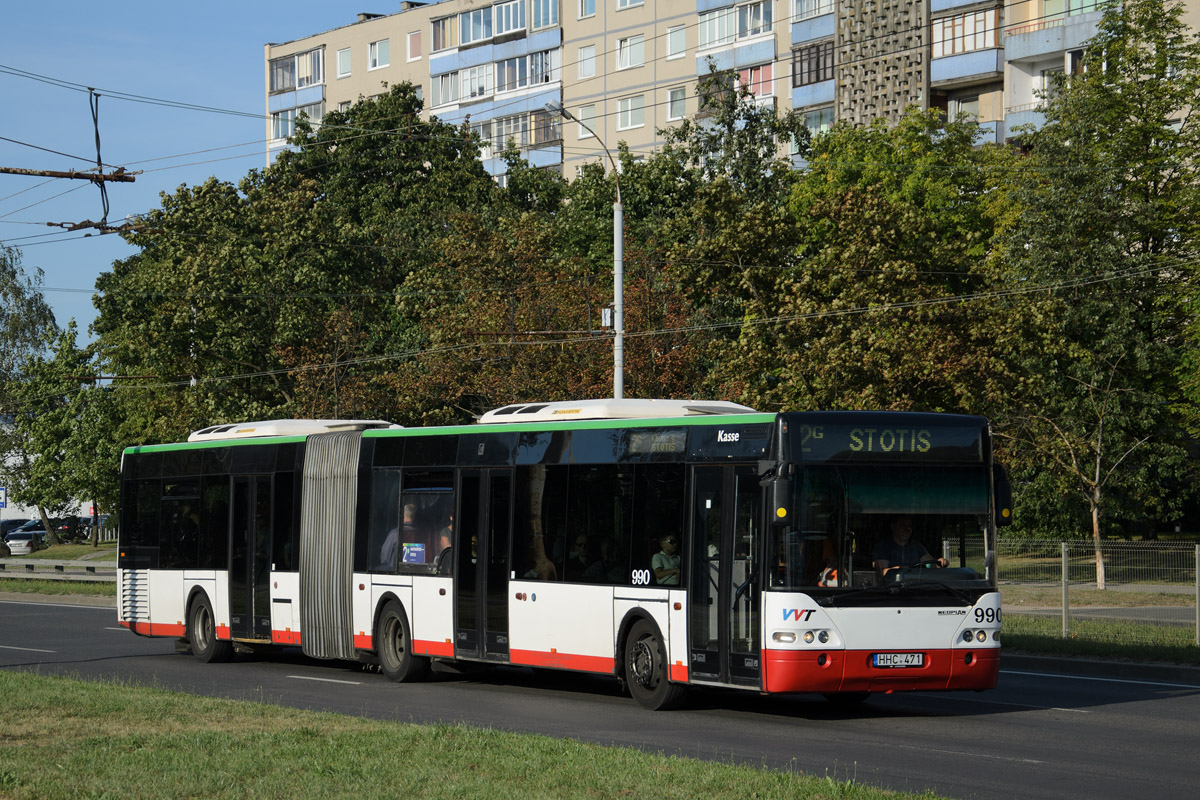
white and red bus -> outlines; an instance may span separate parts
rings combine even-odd
[[[818,692],[837,700],[858,700],[876,691],[989,689],[997,681],[1001,617],[995,562],[996,527],[1009,519],[1010,490],[1003,468],[994,464],[988,422],[973,416],[890,412],[759,413],[731,403],[660,400],[589,401],[513,405],[486,413],[475,425],[408,429],[377,421],[289,420],[218,426],[194,433],[186,443],[132,447],[124,452],[118,583],[120,623],[140,635],[177,637],[202,661],[224,661],[240,650],[298,645],[310,657],[374,662],[393,681],[417,680],[434,660],[521,665],[613,675],[647,708],[674,706],[688,687],[722,686],[772,693]]]

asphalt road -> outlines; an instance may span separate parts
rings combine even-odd
[[[0,600],[0,668],[95,679],[112,678],[201,694],[251,700],[400,721],[457,722],[641,748],[652,751],[800,771],[900,790],[930,790],[952,798],[1195,798],[1200,788],[1200,687],[1164,681],[1068,676],[1002,668],[1000,687],[989,693],[928,693],[875,696],[854,710],[838,710],[818,696],[768,698],[746,693],[708,692],[694,695],[687,709],[649,713],[618,693],[612,680],[508,668],[461,674],[438,674],[424,683],[400,686],[350,664],[312,661],[293,649],[271,657],[243,656],[226,665],[204,665],[189,656],[175,654],[172,640],[140,638],[117,626],[113,609]]]

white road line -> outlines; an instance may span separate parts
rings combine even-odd
[[[972,758],[981,758],[1030,764],[1045,764],[1047,761],[1026,758],[1002,756],[979,752],[961,751],[939,748],[933,748],[890,742],[886,745],[897,748],[915,750],[922,752],[938,753],[953,756],[958,756]]]
[[[31,652],[53,654],[58,651],[39,649],[0,645],[0,649],[21,651],[26,652]]]
[[[1093,713],[1089,710],[1055,707],[1051,707],[1029,704],[1016,703],[978,698],[970,698],[947,695],[942,695],[941,698],[954,702],[980,703],[992,705],[997,705],[1040,710],[1050,710],[1077,713]],[[921,696],[930,697],[935,697],[935,695],[924,694]]]
[[[295,675],[288,675],[287,678],[294,679],[350,685],[362,685],[362,682],[358,681],[352,681],[323,678]]]
[[[109,631],[128,632],[129,630],[128,628],[120,627],[106,627],[103,629]]]
[[[1001,674],[1028,676],[1099,682],[1187,689],[1200,689],[1200,686],[1193,684],[1182,684],[1129,679],[1123,679],[1085,676],[1065,674],[1045,673],[1005,670],[1000,670]]]
[[[24,601],[0,600],[0,604],[28,605],[58,608],[64,608],[105,611],[109,613],[116,613],[116,608],[109,606],[97,606],[77,604],[68,604]]]

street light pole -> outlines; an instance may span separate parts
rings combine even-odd
[[[623,259],[623,209],[617,165],[606,145],[591,127],[573,115],[559,102],[551,101],[544,107],[551,113],[557,114],[580,125],[599,141],[611,164],[616,185],[616,199],[613,205],[614,287],[614,333],[613,356],[614,364],[613,393],[614,399],[624,399],[624,318],[623,287],[624,278]]]

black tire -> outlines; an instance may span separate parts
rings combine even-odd
[[[411,649],[411,634],[405,613],[399,603],[391,600],[384,608],[380,615],[377,626],[375,646],[382,672],[390,680],[400,682],[408,682],[420,680],[428,673],[430,663],[428,658],[415,655]]]
[[[229,661],[233,654],[232,642],[217,639],[216,634],[215,618],[211,604],[206,595],[202,593],[197,595],[189,609],[187,631],[187,636],[194,656],[203,663],[219,663]]]
[[[654,624],[642,618],[634,623],[625,641],[624,648],[624,678],[631,695],[640,705],[651,710],[664,710],[678,706],[686,694],[686,686],[670,683],[668,675],[668,663],[662,638]]]
[[[824,697],[831,703],[838,706],[851,706],[859,704],[866,700],[870,696],[870,692],[866,691],[858,692],[837,692],[825,693]]]

